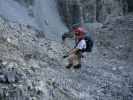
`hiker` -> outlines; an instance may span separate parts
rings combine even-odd
[[[85,38],[86,29],[85,31],[85,29],[81,27],[78,27],[73,30],[76,46],[75,44],[75,47],[68,52],[68,62],[69,62],[67,66],[65,67],[68,68],[68,69],[72,67],[76,69],[82,68],[81,67],[81,59],[83,51],[86,49],[86,42],[84,38]]]

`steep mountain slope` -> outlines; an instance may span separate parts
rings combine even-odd
[[[55,0],[50,0],[52,1],[46,0],[36,0],[34,6],[35,4],[34,9],[35,17],[36,21],[39,26],[39,28],[40,28],[47,34],[45,35],[51,39],[58,40],[60,40],[61,35],[65,32],[69,30],[65,27],[65,25],[61,20],[58,12],[57,7]]]
[[[104,24],[100,30],[98,30],[98,32],[96,36],[97,36],[98,42],[98,46],[99,50],[103,55],[108,57],[111,58],[116,58],[120,60],[124,60],[126,62],[132,63],[133,59],[133,33],[132,35],[133,29],[133,16],[131,13],[130,15],[122,16],[111,19],[106,23]]]
[[[36,1],[30,0],[25,1],[23,0],[0,0],[0,15],[9,20],[12,21],[20,23],[29,25],[44,32],[45,35],[49,38],[55,40],[60,40],[61,34],[69,30],[67,28],[60,18],[57,8],[55,0],[50,0],[52,1],[46,0],[34,0]],[[28,1],[32,3],[28,4]]]
[[[23,6],[19,4],[13,0],[5,0],[7,1],[3,0],[0,0],[0,15],[1,15],[7,19],[11,21],[17,21],[18,22],[27,24],[32,25],[36,27],[38,26],[35,24],[35,20],[31,17],[28,15],[28,13],[27,9]]]
[[[132,91],[133,83],[132,73],[133,69],[131,64],[126,62],[122,60],[118,60],[117,58],[112,59],[108,59],[102,55],[99,51],[99,46],[94,48],[93,52],[85,55],[82,61],[82,68],[79,70],[74,70],[72,69],[68,70],[64,68],[64,63],[66,63],[65,59],[62,59],[62,56],[69,50],[61,44],[57,42],[48,39],[44,37],[42,33],[40,33],[33,28],[25,25],[6,21],[0,18],[0,56],[1,60],[0,69],[0,99],[3,100],[89,100],[133,100],[133,89]],[[96,45],[99,41],[97,38]],[[107,49],[102,49],[105,50]]]

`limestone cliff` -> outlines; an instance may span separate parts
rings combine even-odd
[[[61,16],[62,16],[62,19],[66,22],[68,26],[70,26],[74,24],[85,22],[87,23],[94,22],[100,22],[104,23],[105,22],[110,18],[112,17],[123,16],[123,15],[129,13],[127,12],[132,12],[132,1],[130,0],[125,1],[127,0],[57,0],[58,4],[59,11]]]

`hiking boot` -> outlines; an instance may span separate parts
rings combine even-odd
[[[76,69],[80,69],[81,68],[81,64],[77,64],[79,65],[74,65],[73,68]]]
[[[65,66],[68,70],[69,69],[72,67],[72,64],[67,64],[69,65]]]

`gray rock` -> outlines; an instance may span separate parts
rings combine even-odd
[[[6,81],[6,79],[4,75],[0,75],[0,82],[5,83]]]
[[[2,28],[3,36],[7,39],[8,37],[10,41],[5,40],[0,42],[0,57],[4,62],[8,62],[4,67],[0,68],[0,76],[1,80],[6,82],[0,82],[0,100],[33,100],[31,99],[40,100],[101,100],[115,100],[113,99],[121,100],[121,98],[128,100],[133,100],[133,94],[132,90],[133,84],[133,70],[132,63],[127,59],[122,60],[125,55],[130,55],[131,59],[132,53],[132,36],[131,32],[132,26],[132,16],[121,17],[117,18],[111,17],[107,20],[106,27],[100,28],[101,26],[96,26],[100,29],[93,30],[99,33],[94,33],[96,41],[96,44],[92,53],[86,54],[82,61],[83,66],[80,70],[76,70],[72,69],[68,70],[64,68],[64,60],[62,57],[69,49],[56,41],[52,41],[45,38],[37,38],[35,31],[30,28],[27,28],[27,26],[15,23],[15,26],[9,27],[8,23],[11,22],[6,22],[4,28],[0,26]],[[123,43],[123,46],[119,48],[119,44]],[[110,0],[105,3],[113,1]],[[128,50],[125,50],[127,46]],[[94,24],[94,26],[98,24]],[[123,68],[119,67],[123,66]]]
[[[69,27],[74,24],[78,24],[84,22],[88,23],[97,22],[95,21],[104,23],[108,20],[113,17],[116,17],[124,14],[128,12],[129,11],[125,9],[128,9],[128,2],[124,0],[118,0],[120,1],[116,0],[57,0],[58,4],[59,11],[61,16],[64,21]]]
[[[9,72],[5,73],[5,77],[6,77],[8,83],[12,83],[17,81],[16,78],[16,73],[11,71],[7,71]]]

